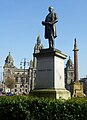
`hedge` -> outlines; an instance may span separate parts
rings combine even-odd
[[[0,120],[87,120],[87,98],[73,98],[68,100],[64,100],[58,99],[59,100],[49,99],[39,98],[35,97],[23,96],[0,96]]]

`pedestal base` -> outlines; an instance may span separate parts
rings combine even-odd
[[[37,58],[37,66],[35,83],[35,87],[33,91],[32,90],[30,94],[34,95],[33,96],[43,97],[47,98],[46,97],[50,98],[59,99],[59,98],[66,99],[70,98],[70,92],[65,89],[64,73],[64,58],[65,60],[67,56],[61,52],[61,51],[54,48],[52,49],[42,49],[39,53],[35,53],[34,56],[35,57]]]
[[[78,81],[71,84],[71,93],[72,97],[84,97],[83,87],[83,83],[82,83]]]
[[[57,99],[61,98],[62,99],[69,99],[71,96],[69,91],[65,89],[42,89],[38,90],[35,90],[31,91],[30,95],[36,96],[39,97],[50,98]]]

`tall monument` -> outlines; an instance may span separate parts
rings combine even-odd
[[[83,83],[79,82],[78,75],[78,53],[79,49],[77,48],[77,44],[76,39],[75,37],[74,44],[74,50],[73,48],[74,54],[74,82],[71,83],[71,96],[74,97],[83,97],[84,96],[83,89]]]
[[[54,13],[54,11],[53,7],[49,7],[49,13],[46,17],[45,21],[42,21],[42,25],[46,26],[45,27],[45,39],[48,39],[49,44],[49,48],[45,49],[41,49],[39,53],[35,53],[34,56],[35,57],[37,58],[36,76],[35,85],[35,89],[30,93],[32,94],[39,97],[46,97],[58,99],[61,98],[66,99],[70,98],[70,92],[65,89],[64,74],[64,58],[65,60],[67,56],[64,54],[59,50],[55,48],[54,47],[54,40],[57,36],[56,31],[56,26],[55,26],[58,20],[56,13]]]
[[[75,82],[78,81],[78,53],[79,49],[77,48],[77,44],[76,39],[75,37],[74,46],[74,50],[73,48],[74,54],[74,80]]]

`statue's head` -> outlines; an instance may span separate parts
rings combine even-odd
[[[55,9],[51,6],[48,8],[49,12],[51,12]]]

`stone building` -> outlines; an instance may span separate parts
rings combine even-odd
[[[3,90],[4,92],[12,92],[16,94],[22,94],[23,93],[28,94],[29,92],[29,84],[28,73],[28,69],[25,69],[25,70],[21,68],[16,68],[14,64],[14,61],[10,53],[10,51],[7,57],[6,56],[5,64],[3,68],[4,69],[3,82],[4,86]],[[6,83],[7,80],[10,80],[8,79],[15,80],[15,82],[13,88],[12,87],[11,91],[10,91],[10,87],[9,89]]]
[[[34,89],[34,83],[36,72],[37,59],[34,57],[33,58],[33,62],[31,59],[29,62],[29,68],[26,69],[25,67],[26,61],[25,57],[24,59],[24,63],[23,61],[24,67],[23,69],[21,65],[20,68],[17,68],[14,64],[13,56],[12,58],[10,51],[8,55],[6,58],[5,63],[3,69],[4,69],[3,80],[3,92],[14,92],[12,93],[17,94],[29,94],[30,90]],[[41,43],[40,36],[39,34],[37,38],[37,43],[35,45],[34,49],[34,53],[39,52],[41,48],[42,50],[43,46]],[[11,91],[10,90],[7,86],[6,84],[6,80],[7,80],[10,79],[15,80],[15,82],[13,88],[12,87]]]
[[[69,58],[67,61],[66,66],[64,72],[65,70],[65,85],[66,89],[70,91],[70,85],[74,80],[74,65],[70,57]]]
[[[80,78],[80,82],[84,83],[83,84],[83,91],[86,96],[87,96],[87,77],[83,78]]]

